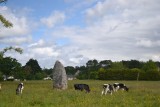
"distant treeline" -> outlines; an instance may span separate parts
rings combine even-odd
[[[90,60],[83,66],[75,66],[77,67],[69,66],[65,67],[67,74],[68,75],[72,75],[74,76],[77,71],[81,72],[77,75],[76,74],[76,78],[81,79],[90,79],[109,80],[160,80],[160,71],[159,66],[160,68],[160,62],[156,62],[151,60],[145,62],[136,60],[132,60],[124,61],[124,60],[115,62],[117,61],[112,62],[111,60],[106,60],[100,61],[98,62],[95,58],[94,60]],[[0,59],[0,80],[3,80],[3,76],[13,76],[17,79],[21,79],[21,80],[25,79],[30,80],[40,80],[48,76],[52,77],[52,74],[53,68],[47,69],[49,68],[44,68],[42,69],[39,65],[37,60],[35,59],[30,59],[23,67],[16,59],[9,57],[3,57],[1,58]]]
[[[134,60],[124,61],[124,60],[116,62],[112,62],[111,60],[105,60],[98,62],[98,61],[94,59],[95,60],[89,60],[86,64],[86,66],[76,67],[75,68],[70,66],[71,67],[66,67],[67,73],[69,74],[73,74],[78,70],[80,70],[81,71],[79,75],[76,77],[79,79],[91,79],[108,80],[160,80],[160,71],[159,66],[160,68],[160,62],[155,62],[151,60],[144,62],[136,60]]]

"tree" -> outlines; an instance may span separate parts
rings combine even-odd
[[[35,76],[36,81],[37,80],[41,80],[45,77],[45,73],[44,72],[42,73],[38,72],[40,73],[36,73]]]
[[[95,58],[94,60],[89,60],[86,64],[88,71],[87,70],[88,79],[90,79],[90,75],[92,71],[93,74],[93,72],[98,70],[98,62]]]
[[[11,75],[16,76],[18,78],[20,77],[18,76],[21,71],[22,73],[21,64],[15,59],[10,57],[6,57],[2,59],[0,59],[0,70],[3,74],[8,76]]]
[[[104,68],[100,68],[98,71],[98,78],[101,80],[105,80],[106,78],[106,70]]]
[[[41,67],[39,65],[37,60],[31,58],[26,64],[23,68],[24,68],[24,71],[26,75],[26,79],[32,80],[37,79],[43,78],[42,77],[42,76],[44,73],[42,71]],[[41,72],[42,74],[42,75],[40,74]]]
[[[30,59],[26,64],[25,67],[30,67],[31,68],[31,72],[30,73],[34,75],[37,73],[42,72],[42,70],[38,63],[38,61],[34,59]]]
[[[26,79],[29,79],[30,80],[34,78],[35,77],[31,75],[32,69],[30,66],[24,66],[23,68],[25,75]]]
[[[2,23],[4,27],[8,28],[13,27],[13,24],[10,22],[5,18],[1,15],[0,16],[0,20]]]
[[[150,60],[148,61],[144,64],[144,65],[142,69],[147,72],[150,71],[157,71],[158,67],[157,67],[156,63],[151,60]]]
[[[53,69],[53,68],[48,69],[46,68],[42,69],[42,71],[47,75],[52,75]]]
[[[12,50],[13,50],[21,54],[23,53],[23,50],[21,48],[7,47],[8,48],[4,48],[1,52],[0,50],[0,73],[2,74],[9,75],[11,74],[7,73],[14,70],[11,70],[10,66],[16,63],[18,63],[16,59],[9,57],[4,58],[4,55],[7,51]],[[14,67],[14,68],[18,70],[20,68],[17,69],[16,67],[18,66]],[[18,78],[19,78],[20,75],[19,74],[18,72],[18,76],[19,75]],[[3,78],[1,76],[0,74],[0,78]],[[21,72],[21,71],[22,70],[18,71]],[[12,61],[13,59],[13,63]],[[17,76],[16,74],[15,76]],[[9,62],[6,62],[7,61]]]
[[[122,62],[112,62],[111,65],[111,69],[124,69],[125,68]]]
[[[110,68],[112,61],[110,60],[104,60],[99,62],[100,67],[107,68],[105,69]]]
[[[87,67],[91,67],[96,66],[98,65],[98,61],[95,59],[93,60],[89,60],[86,64]]]
[[[0,20],[2,23],[4,27],[8,28],[13,27],[13,24],[7,20],[7,19],[3,17],[4,16],[0,14]],[[6,3],[8,1],[6,0],[0,0],[0,3]]]
[[[65,66],[66,73],[69,75],[74,75],[76,72],[75,68],[71,66],[67,66],[66,68]]]
[[[80,70],[80,72],[78,76],[76,77],[79,79],[87,79],[88,78],[88,74],[87,69],[85,66],[79,66],[81,67],[77,67],[76,70]]]
[[[23,53],[23,50],[21,48],[17,48],[10,46],[11,47],[4,48],[3,51],[0,51],[0,59],[2,59],[3,58],[5,53],[8,51],[14,50],[15,51],[21,54]]]
[[[10,46],[10,47],[5,48],[3,51],[0,51],[0,59],[3,58],[5,52],[7,52],[9,50],[16,50],[14,51],[21,53],[19,54],[23,53],[23,50],[20,48],[15,48]],[[2,23],[4,27],[8,28],[13,27],[13,24],[7,20],[7,19],[3,17],[4,16],[0,14],[0,22]],[[6,0],[0,0],[0,3],[5,3],[8,1]]]
[[[131,69],[136,68],[140,68],[138,69],[142,68],[142,64],[144,63],[137,61],[139,60],[131,60],[129,61],[122,61],[123,65],[128,68]]]

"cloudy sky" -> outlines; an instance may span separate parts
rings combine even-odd
[[[36,59],[42,68],[52,68],[56,60],[60,60],[65,66],[74,66],[85,65],[89,59],[106,60],[118,61],[136,59],[136,60],[145,61],[151,59],[155,61],[160,61],[160,0],[8,0],[7,4],[0,4],[0,13],[8,20],[13,23],[13,27],[8,29],[3,27],[0,22],[0,51],[6,47],[11,46],[20,47],[24,51],[22,55],[11,51],[6,53],[6,56],[11,56],[17,59],[23,66],[31,58]]]

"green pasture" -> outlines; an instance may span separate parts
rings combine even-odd
[[[24,87],[23,94],[21,95],[16,95],[15,91],[17,86],[19,82],[14,82],[16,81],[10,82],[0,82],[2,85],[2,89],[0,92],[0,107],[160,107],[160,81],[111,81],[89,80],[74,80],[72,81],[68,81],[68,89],[63,91],[59,90],[54,90],[52,87],[52,81],[25,81],[24,83]],[[102,86],[102,84],[107,83],[108,83],[112,84],[116,82],[122,82],[126,84],[130,89],[129,92],[121,91],[115,92],[111,95],[101,96]],[[75,83],[85,83],[89,85],[91,90],[91,92],[89,93],[85,93],[85,91],[81,92],[82,91],[75,91],[73,85]]]

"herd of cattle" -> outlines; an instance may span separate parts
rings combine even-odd
[[[104,84],[102,85],[103,89],[101,95],[107,95],[105,94],[110,93],[112,96],[112,93],[118,91],[119,90],[123,90],[128,91],[129,89],[125,84],[121,83],[114,83],[113,85],[109,84]],[[88,93],[91,91],[89,87],[89,85],[85,84],[74,84],[75,91],[76,90],[77,90],[83,91],[84,90]],[[19,83],[16,89],[16,93],[17,95],[22,94],[22,92],[24,88],[24,84],[23,83]],[[0,91],[1,89],[1,83],[0,85]]]
[[[112,93],[118,91],[119,90],[123,90],[128,91],[129,89],[125,84],[121,83],[114,83],[113,85],[109,84],[103,84],[103,89],[101,94],[103,95],[107,95],[105,94],[110,93],[112,96]],[[83,91],[84,89],[88,94],[90,91],[89,85],[85,84],[74,84],[74,86],[75,90],[79,90]]]

